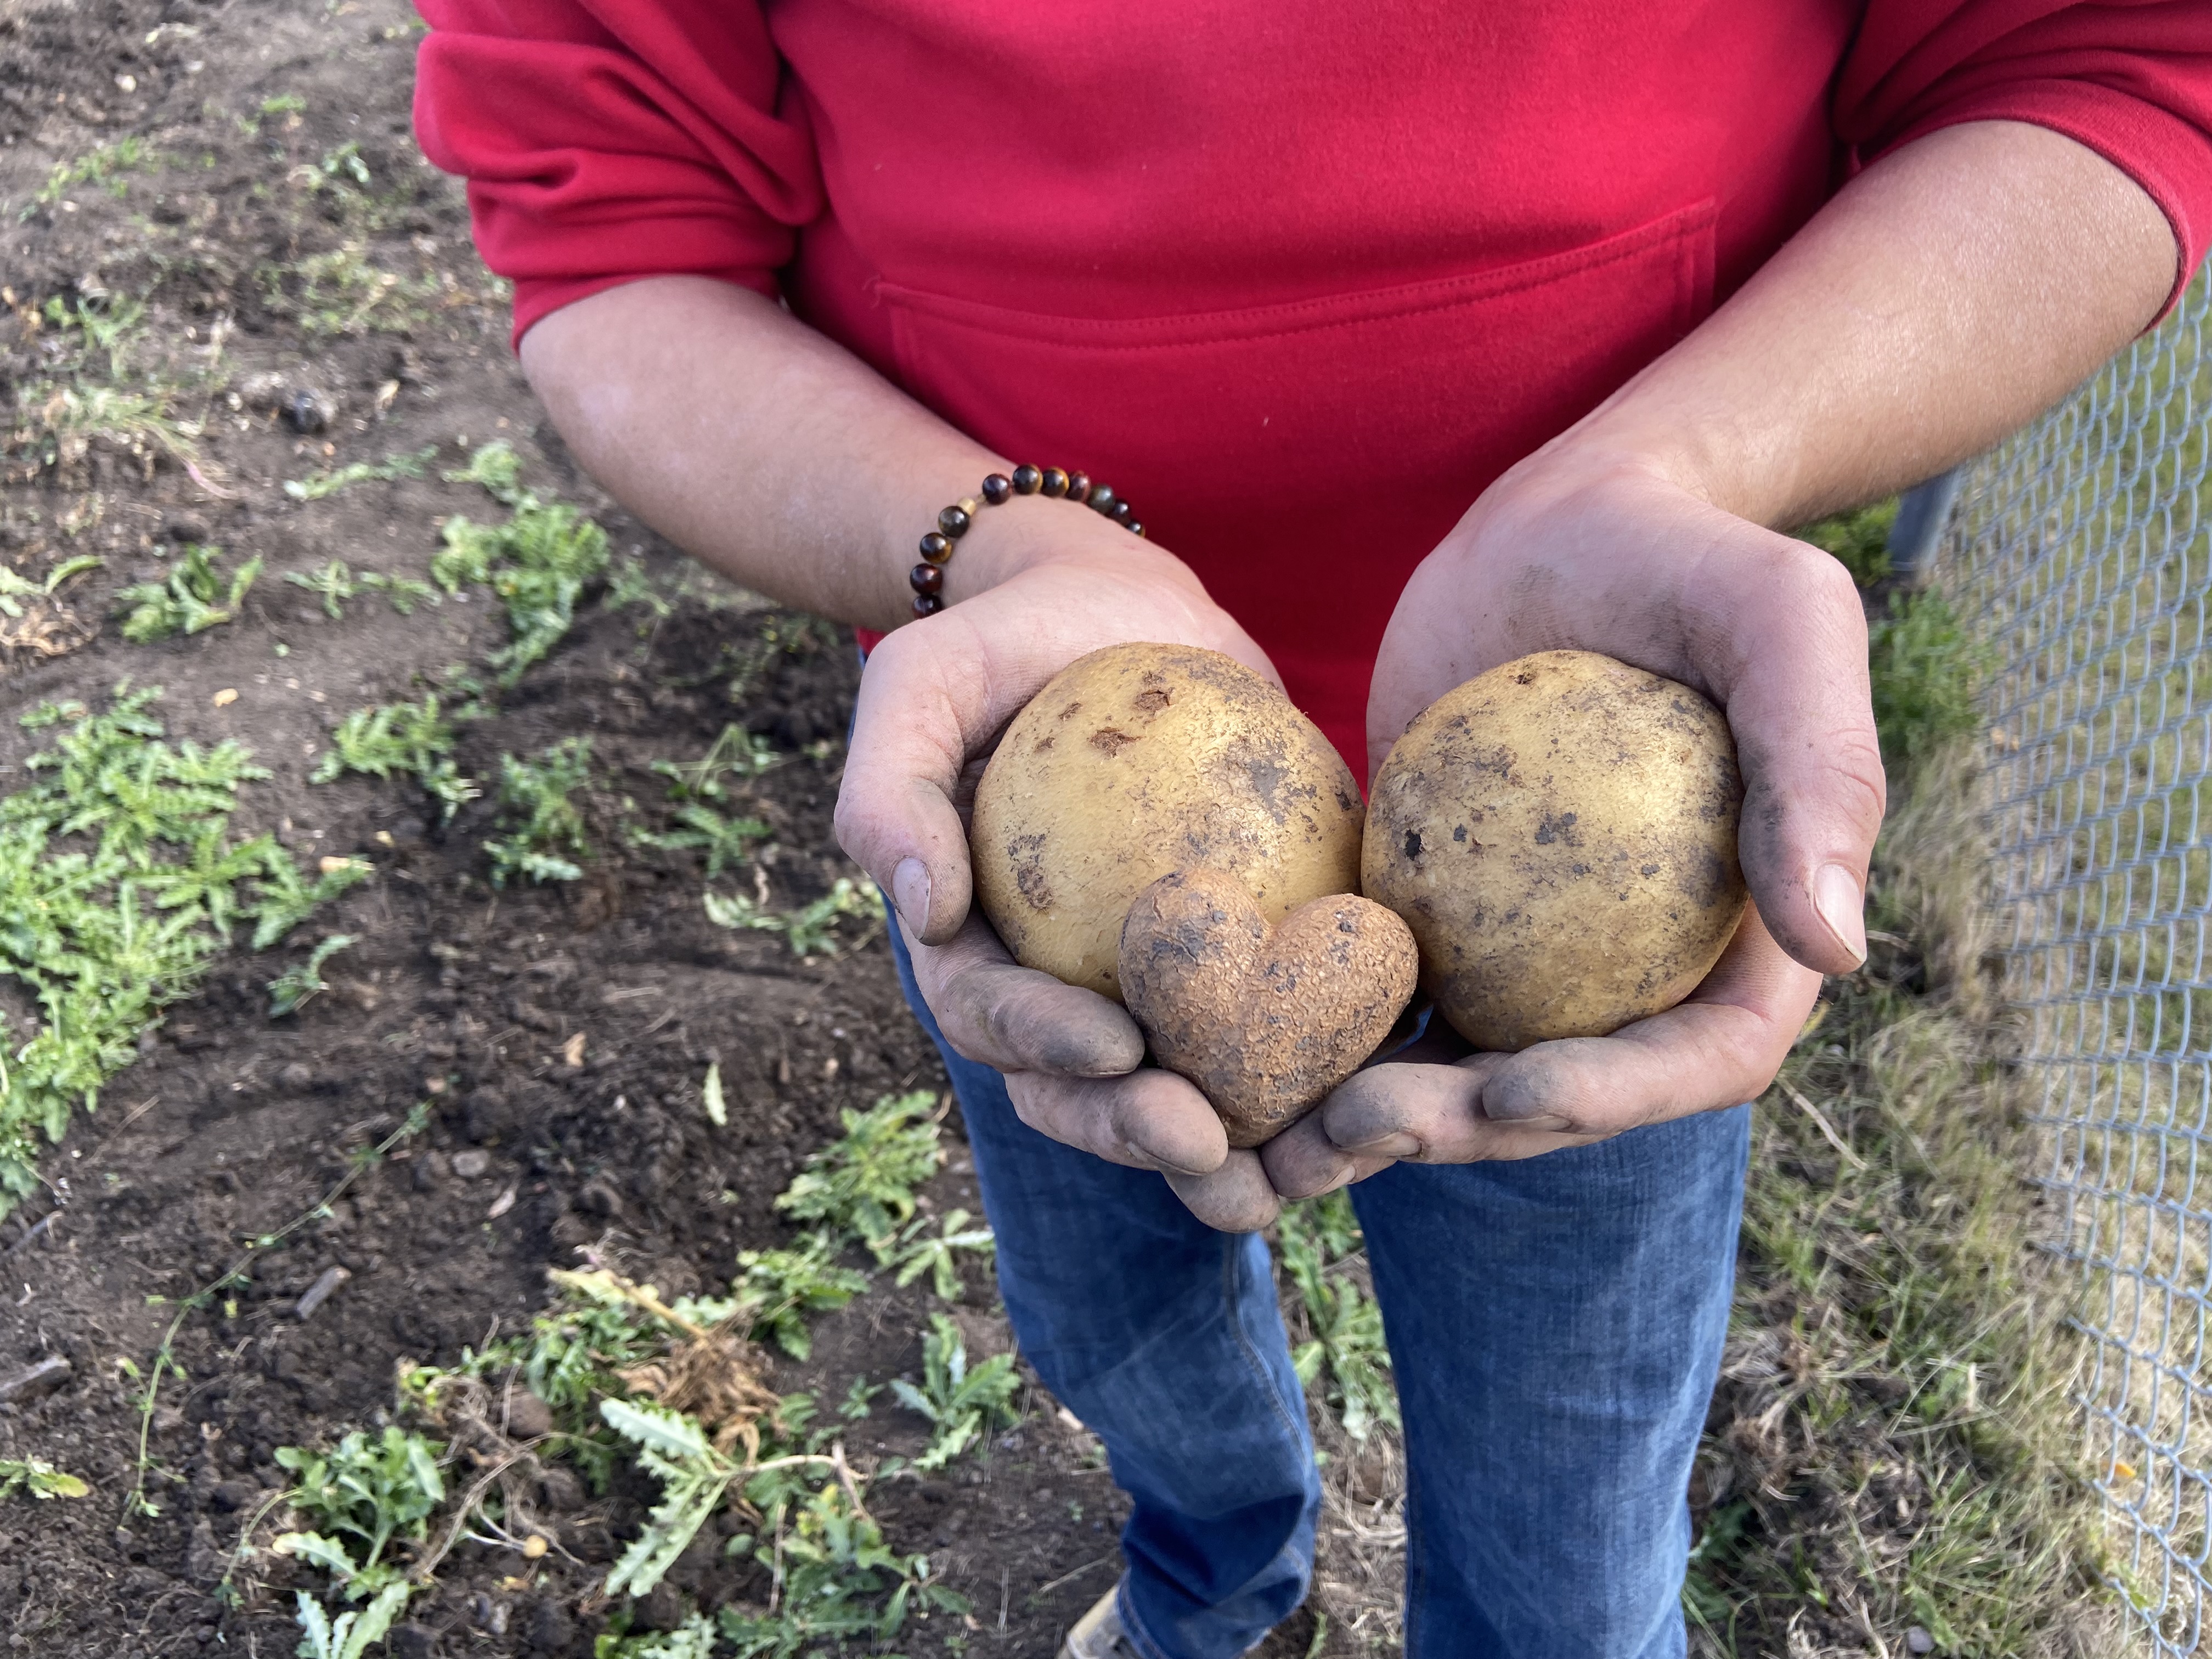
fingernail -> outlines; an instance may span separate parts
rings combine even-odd
[[[1856,876],[1843,865],[1830,863],[1820,866],[1814,878],[1812,890],[1816,910],[1839,945],[1850,951],[1856,963],[1863,963],[1867,956],[1863,891]]]
[[[1182,1163],[1154,1148],[1125,1139],[1121,1142],[1126,1158],[1133,1165],[1142,1167],[1147,1163],[1164,1174],[1199,1179],[1214,1173],[1220,1166],[1217,1164],[1210,1168],[1198,1168]]]
[[[896,865],[892,876],[893,901],[902,921],[918,939],[924,933],[927,924],[931,894],[931,879],[926,865],[918,858],[908,857]]]
[[[1383,1135],[1373,1140],[1351,1146],[1339,1145],[1338,1150],[1357,1156],[1405,1158],[1416,1155],[1420,1150],[1420,1142],[1417,1137],[1405,1132],[1396,1132]]]

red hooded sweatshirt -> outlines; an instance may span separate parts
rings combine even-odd
[[[1487,484],[1698,324],[1867,160],[1948,124],[2004,118],[2057,129],[2127,170],[2166,210],[2192,270],[2212,233],[2212,0],[1425,0],[1364,8],[1331,0],[419,0],[433,30],[422,48],[416,118],[427,155],[468,179],[477,238],[488,264],[515,283],[515,337],[559,306],[627,280],[682,271],[770,294],[954,424],[1014,459],[1081,468],[1115,488],[1271,654],[1294,696],[1364,775],[1364,703],[1380,636],[1407,576]],[[948,501],[978,481],[945,478]]]

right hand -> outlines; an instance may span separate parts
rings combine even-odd
[[[913,958],[917,982],[948,1043],[962,1055],[1000,1070],[1020,1120],[1051,1138],[1124,1165],[1159,1170],[1195,1216],[1223,1231],[1252,1231],[1273,1220],[1278,1200],[1254,1151],[1231,1152],[1220,1120],[1201,1094],[1182,1077],[1144,1065],[1145,1039],[1127,1011],[1108,999],[1016,963],[973,902],[966,821],[975,784],[1006,725],[1050,678],[1078,657],[1109,645],[1135,641],[1190,644],[1220,651],[1280,684],[1267,657],[1177,558],[1114,526],[1060,514],[1070,520],[1049,550],[1017,559],[1004,579],[887,636],[871,654],[860,685],[854,728],[835,815],[838,842],[890,897]],[[978,548],[964,543],[948,574],[991,572],[988,559],[959,568]]]

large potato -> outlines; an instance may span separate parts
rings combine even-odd
[[[1375,781],[1363,852],[1363,891],[1407,921],[1419,946],[1422,984],[1451,1025],[1480,1049],[1511,1050],[1553,1038],[1603,1035],[1677,1004],[1709,973],[1734,933],[1747,901],[1735,851],[1742,789],[1731,736],[1723,713],[1692,689],[1594,653],[1559,651],[1531,655],[1484,673],[1437,700],[1407,728]]]
[[[1227,656],[1194,647],[1132,643],[1087,653],[1055,676],[1010,725],[987,767],[975,798],[970,846],[980,905],[1018,962],[1120,1000],[1116,956],[1123,921],[1137,896],[1161,876],[1206,866],[1238,879],[1271,925],[1306,900],[1357,890],[1363,807],[1352,775],[1330,744],[1278,688]]]

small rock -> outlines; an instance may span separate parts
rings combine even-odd
[[[386,1638],[386,1652],[394,1659],[433,1659],[436,1648],[437,1639],[435,1632],[423,1626],[410,1621],[393,1626]]]
[[[61,1388],[71,1377],[73,1367],[66,1358],[54,1354],[10,1376],[0,1380],[0,1401],[26,1401],[42,1397]]]
[[[453,1174],[465,1179],[481,1179],[490,1171],[491,1156],[485,1151],[471,1149],[454,1153],[450,1160]]]
[[[295,1091],[305,1091],[313,1085],[314,1075],[313,1069],[304,1062],[295,1061],[286,1065],[279,1071],[278,1080],[283,1087]]]
[[[248,1509],[260,1499],[263,1488],[251,1480],[235,1479],[219,1483],[210,1493],[210,1503],[215,1509],[224,1513],[234,1513]]]
[[[1916,1626],[1909,1628],[1905,1633],[1905,1642],[1909,1653],[1917,1656],[1925,1656],[1934,1651],[1936,1644],[1931,1633],[1923,1627]]]
[[[295,1317],[303,1321],[308,1318],[344,1283],[353,1275],[343,1266],[332,1266],[325,1270],[301,1297],[295,1309]]]
[[[285,419],[294,430],[304,435],[319,434],[328,428],[336,413],[334,403],[326,393],[314,388],[302,387],[294,390],[283,407]]]
[[[554,1425],[551,1411],[545,1402],[532,1394],[517,1390],[507,1399],[506,1431],[515,1439],[533,1439],[550,1432]]]
[[[645,1596],[635,1602],[640,1622],[647,1630],[664,1633],[678,1631],[687,1620],[688,1612],[684,1597],[674,1585],[664,1578]]]
[[[574,1621],[558,1602],[550,1599],[539,1599],[532,1610],[526,1631],[526,1642],[536,1653],[565,1656],[575,1643],[576,1631]]]
[[[171,514],[165,520],[162,533],[167,539],[178,544],[204,544],[210,538],[212,532],[208,521],[197,514],[187,513]]]

